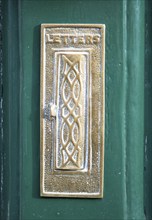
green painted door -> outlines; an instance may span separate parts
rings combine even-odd
[[[3,129],[1,167],[2,178],[1,185],[1,216],[3,220],[7,219],[14,220],[20,219],[23,220],[44,220],[53,219],[78,220],[133,219],[140,220],[144,219],[144,197],[143,193],[144,185],[143,171],[144,161],[143,157],[144,153],[143,141],[144,137],[144,30],[145,2],[141,0],[51,0],[2,0],[2,6],[3,18],[2,22],[3,42]],[[45,198],[40,197],[40,122],[39,118],[40,112],[40,23],[100,23],[106,25],[106,79],[105,128],[105,154],[104,199],[97,199]]]

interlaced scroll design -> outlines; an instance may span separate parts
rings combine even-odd
[[[62,55],[63,63],[63,73],[64,75],[63,80],[61,86],[61,94],[62,100],[61,113],[62,117],[61,130],[61,155],[62,153],[61,168],[64,169],[79,169],[80,167],[81,149],[80,145],[81,135],[81,127],[80,120],[81,110],[81,106],[79,102],[81,98],[81,77],[80,79],[81,73],[81,64],[80,66],[81,56],[79,55],[72,55],[68,56],[66,55]]]

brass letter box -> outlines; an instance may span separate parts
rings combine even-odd
[[[41,92],[40,111],[41,135],[40,139],[41,145],[40,149],[41,159],[41,185],[41,196],[54,197],[74,197],[101,198],[103,195],[103,180],[104,158],[104,93],[104,82],[105,78],[104,74],[105,40],[105,26],[98,24],[41,24]]]

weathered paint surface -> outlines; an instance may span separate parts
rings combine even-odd
[[[152,211],[151,207],[152,201],[152,192],[151,188],[152,184],[152,125],[151,121],[152,103],[152,65],[151,61],[152,53],[152,40],[151,42],[152,36],[152,1],[148,0],[146,1],[145,14],[145,134],[144,139],[145,149],[145,165],[144,169],[145,173],[144,177],[145,185],[145,193],[144,197],[145,201],[144,208],[146,219],[152,219]]]

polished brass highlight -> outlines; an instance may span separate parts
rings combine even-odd
[[[84,85],[84,80],[82,81],[84,73],[86,67],[85,67],[83,59],[85,60],[85,55],[81,52],[76,52],[69,51],[67,52],[62,52],[59,58],[63,62],[63,66],[59,63],[60,68],[62,66],[61,72],[63,75],[62,81],[59,85],[61,88],[61,98],[59,91],[58,100],[59,112],[61,115],[61,121],[59,115],[57,122],[57,127],[61,128],[59,136],[57,134],[57,147],[61,146],[56,155],[57,161],[56,168],[59,169],[74,170],[78,170],[83,168],[84,160],[84,151],[83,134],[85,118],[85,114],[82,115],[82,105],[85,106],[85,101],[84,97],[82,93]],[[58,72],[58,77],[60,74]],[[58,92],[60,89],[58,87]],[[58,142],[59,139],[59,144]]]
[[[105,38],[105,26],[100,24],[41,24],[41,86],[40,115],[40,157],[41,161],[40,168],[40,186],[41,196],[54,197],[72,197],[99,198],[103,197],[103,181],[104,159],[104,110],[105,106],[104,101],[104,82],[105,78],[104,74]]]

